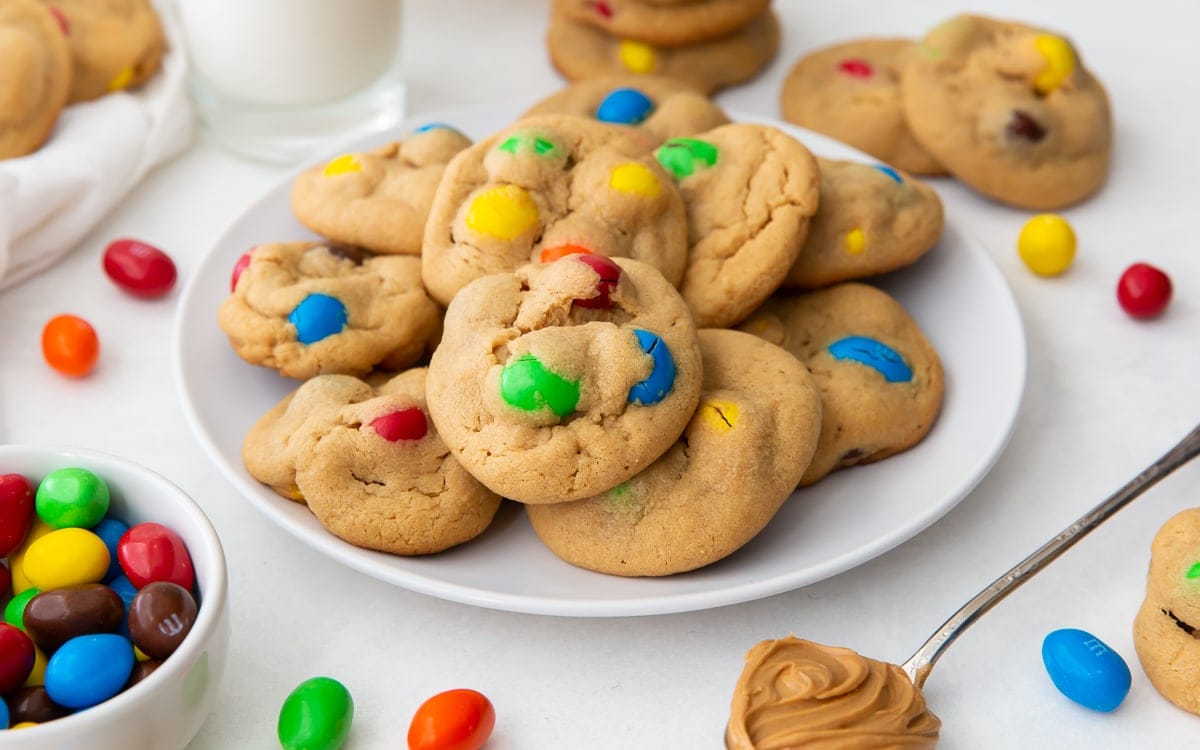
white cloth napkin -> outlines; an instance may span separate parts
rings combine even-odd
[[[167,34],[168,46],[160,71],[136,91],[112,93],[91,102],[68,106],[61,115],[49,140],[38,151],[24,157],[0,161],[0,289],[16,284],[50,266],[70,251],[108,212],[114,208],[151,168],[175,155],[192,142],[193,113],[187,93],[187,63],[175,10],[164,1],[155,3]]]

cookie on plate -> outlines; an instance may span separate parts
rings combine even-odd
[[[547,38],[548,49],[552,64],[567,79],[574,81],[607,74],[655,74],[679,79],[708,94],[751,78],[764,69],[778,51],[781,27],[774,13],[769,10],[728,35],[683,47],[660,47],[632,39],[614,37],[600,30],[574,21],[558,11],[552,11]]]
[[[877,38],[849,41],[813,51],[803,56],[793,65],[781,89],[780,102],[782,115],[785,120],[844,142],[902,170],[921,175],[945,174],[945,170],[913,136],[906,122],[901,95],[901,73],[918,47],[914,39]]]
[[[522,116],[555,113],[589,117],[612,124],[631,126],[655,146],[670,138],[690,135],[731,122],[726,113],[706,96],[694,88],[675,79],[650,75],[638,76],[629,75],[609,75],[578,81],[539,101]]]
[[[1166,522],[1156,534],[1152,543],[1145,598],[1134,620],[1134,645],[1141,665],[1156,690],[1169,701],[1191,713],[1200,714],[1200,641],[1196,638],[1200,630],[1200,508],[1191,508],[1178,513]]]
[[[559,557],[575,565],[600,572],[629,576],[662,576],[706,566],[735,552],[760,532],[794,490],[815,450],[821,425],[820,396],[806,368],[788,352],[748,334],[727,330],[700,330],[699,343],[704,368],[700,404],[679,441],[650,467],[602,495],[566,503],[525,506],[537,536]]]
[[[376,368],[399,370],[417,361],[435,346],[440,332],[441,309],[427,296],[420,282],[420,259],[410,256],[375,256],[350,246],[303,242],[260,245],[249,252],[249,261],[236,280],[234,291],[220,306],[217,319],[238,355],[249,363],[275,369],[283,375],[299,379],[330,373],[358,375]]]
[[[787,349],[808,367],[819,387],[822,403],[822,430],[815,454],[799,485],[810,485],[834,470],[883,459],[914,446],[930,431],[942,406],[944,375],[939,355],[901,304],[876,287],[851,282],[804,294],[777,294],[739,328]]]
[[[779,287],[797,257],[809,231],[810,219],[818,209],[818,163],[805,146],[780,129],[766,125],[738,123],[721,126],[689,138],[670,139],[655,152],[660,163],[676,178],[688,212],[689,247],[687,268],[680,290],[699,327],[729,327],[745,318]]]
[[[675,288],[654,267],[629,259],[579,253],[545,265],[530,264],[513,273],[489,275],[465,286],[447,309],[443,339],[431,358],[427,393],[431,417],[453,454],[471,474],[501,496],[527,503],[553,503],[599,495],[635,475],[667,451],[683,431],[697,405],[701,383],[701,363],[692,316]]]
[[[901,77],[905,116],[914,135],[950,173],[979,192],[1010,205],[1037,210],[1053,210],[1077,203],[1099,190],[1107,177],[1114,135],[1109,100],[1102,84],[1083,65],[1073,44],[1063,36],[1019,23],[962,14],[929,31]]]
[[[434,198],[426,226],[422,256],[423,280],[431,296],[445,306],[465,284],[491,273],[510,273],[528,262],[544,262],[581,249],[607,256],[634,258],[655,265],[673,285],[681,280],[687,256],[687,220],[683,202],[670,176],[660,167],[648,145],[634,138],[626,128],[570,115],[539,115],[525,118],[459,153],[448,165]]]
[[[287,469],[294,475],[294,491],[279,494],[306,503],[318,521],[333,534],[355,546],[401,555],[421,555],[439,552],[475,538],[489,526],[501,500],[476,482],[453,458],[427,418],[424,395],[426,370],[420,368],[405,371],[375,386],[351,376],[322,375],[311,378],[260,419],[245,441],[243,454],[251,474],[280,493],[278,481]],[[272,457],[268,467],[259,459]]]
[[[660,0],[552,0],[554,8],[573,21],[599,29],[611,36],[623,37],[665,47],[685,46],[731,34],[767,10],[771,0],[697,0],[689,2],[664,2]]]
[[[73,68],[70,103],[90,101],[109,93],[139,87],[159,69],[166,47],[165,35],[159,18],[149,0],[41,0],[61,18],[70,46]]]
[[[910,265],[935,246],[944,228],[943,205],[936,191],[921,181],[890,167],[847,161],[818,158],[820,173],[820,204],[803,247],[785,279],[784,286],[811,289],[876,275]]]
[[[334,242],[360,246],[374,253],[419,255],[425,226],[434,194],[447,164],[453,156],[472,144],[468,138],[452,128],[434,125],[414,132],[403,140],[388,143],[368,152],[343,154],[326,163],[309,168],[295,180],[291,194],[291,205],[294,214],[305,226]]]
[[[37,150],[49,136],[67,100],[72,74],[69,48],[62,31],[52,14],[35,0],[10,0],[0,5],[0,90],[0,159],[23,156]]]

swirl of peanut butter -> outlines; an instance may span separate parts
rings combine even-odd
[[[869,750],[934,748],[942,722],[927,709],[921,692],[898,666],[866,658],[849,649],[829,647],[789,636],[783,639],[762,641],[747,653],[745,666],[735,689],[726,734],[727,750]]]

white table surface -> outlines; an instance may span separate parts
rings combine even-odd
[[[474,687],[490,696],[498,710],[493,749],[719,748],[729,700],[746,650],[759,640],[793,634],[900,663],[961,603],[1159,456],[1200,420],[1197,284],[1200,262],[1194,231],[1199,189],[1200,61],[1200,6],[1185,0],[1150,0],[1114,11],[1090,2],[916,0],[907,2],[776,0],[785,25],[781,54],[759,78],[717,97],[727,107],[775,116],[780,85],[793,60],[810,48],[859,36],[915,35],[964,8],[1067,30],[1111,92],[1117,125],[1115,161],[1108,185],[1095,199],[1065,212],[1081,239],[1077,260],[1066,276],[1048,280],[1028,273],[1014,252],[1015,237],[1029,213],[994,205],[948,180],[937,181],[948,211],[977,234],[1014,290],[1027,327],[1029,362],[1027,393],[1009,447],[988,476],[958,507],[915,539],[858,568],[794,592],[715,610],[643,618],[581,619],[514,614],[462,605],[391,587],[351,571],[300,544],[246,504],[207,458],[187,425],[172,378],[168,345],[179,294],[150,303],[126,297],[103,277],[98,257],[109,240],[129,235],[155,243],[175,257],[183,282],[222,230],[285,170],[236,159],[201,138],[186,154],[153,173],[58,266],[0,296],[0,439],[7,443],[68,444],[105,450],[138,460],[174,480],[204,505],[224,541],[231,574],[233,645],[218,704],[191,747],[200,750],[273,746],[279,704],[295,684],[314,674],[334,675],[350,688],[358,706],[348,748],[400,747],[413,711],[428,695],[453,687]],[[949,650],[927,685],[927,701],[944,722],[940,747],[952,749],[1031,747],[1152,748],[1200,736],[1200,719],[1175,708],[1154,691],[1136,661],[1130,627],[1143,595],[1149,545],[1157,528],[1174,512],[1200,502],[1200,464],[1184,467],[990,612]],[[411,113],[501,96],[531,102],[562,85],[544,54],[545,3],[538,0],[409,0],[406,31]],[[1124,655],[1134,673],[1131,694],[1114,714],[1095,714],[1064,699],[1041,667],[1040,644],[1046,633],[1064,626],[1087,629]],[[102,338],[102,363],[82,381],[60,377],[43,363],[38,342],[44,322],[61,311],[85,316]],[[1140,259],[1169,271],[1177,292],[1166,317],[1144,324],[1125,317],[1113,293],[1121,270]]]

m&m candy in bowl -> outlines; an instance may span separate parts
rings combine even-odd
[[[0,638],[0,691],[13,729],[0,729],[0,750],[10,747],[31,750],[71,747],[108,750],[136,747],[185,748],[208,716],[225,666],[230,630],[225,563],[219,539],[200,507],[172,482],[134,462],[99,452],[31,446],[0,446],[0,538],[13,543],[5,561],[12,574],[12,594],[6,597]]]

